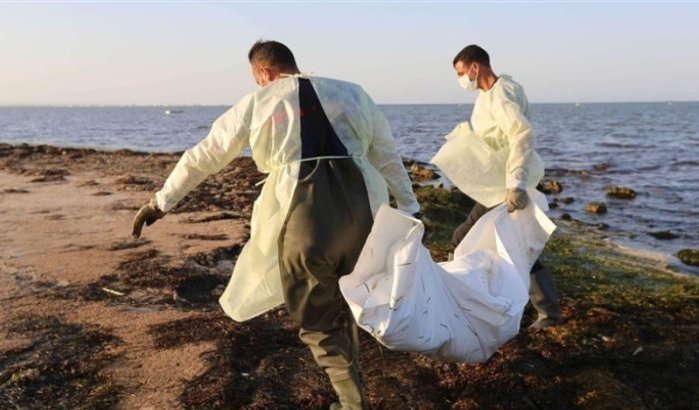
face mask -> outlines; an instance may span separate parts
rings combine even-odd
[[[469,71],[457,79],[460,85],[460,86],[468,91],[475,91],[478,89],[477,76],[477,74],[472,81],[471,79],[470,79],[468,74],[471,70],[469,68]]]

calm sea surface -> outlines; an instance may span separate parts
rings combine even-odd
[[[563,193],[549,197],[573,197],[575,201],[551,210],[553,217],[566,213],[585,222],[609,224],[609,233],[618,241],[634,247],[672,254],[683,248],[699,246],[699,103],[601,103],[597,104],[533,104],[533,121],[537,138],[537,149],[555,179],[563,183]],[[62,146],[86,146],[98,148],[125,148],[150,151],[178,151],[186,149],[205,137],[211,124],[227,107],[0,107],[0,142],[44,143]],[[392,125],[401,155],[427,162],[441,145],[443,138],[457,123],[469,119],[472,105],[387,105],[381,107]],[[628,186],[637,191],[638,197],[629,201],[605,198],[605,189],[612,186]],[[590,201],[606,201],[609,213],[600,216],[584,213],[584,204]],[[658,240],[648,233],[665,230],[678,234],[678,239]]]

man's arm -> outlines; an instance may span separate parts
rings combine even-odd
[[[506,189],[515,189],[526,190],[528,170],[527,166],[534,150],[534,137],[532,125],[524,115],[521,106],[504,91],[494,103],[493,110],[493,114],[497,124],[507,137],[509,142],[510,152],[507,160],[506,169]]]
[[[373,137],[368,152],[368,158],[374,167],[379,171],[386,181],[390,192],[395,198],[399,209],[409,213],[414,214],[420,211],[420,206],[416,199],[412,189],[412,185],[400,156],[397,152],[388,121],[368,95],[367,94],[368,103],[373,125]]]
[[[157,206],[161,211],[166,212],[173,208],[183,197],[210,175],[219,171],[237,157],[248,144],[249,136],[249,130],[245,122],[245,114],[249,100],[245,98],[222,115],[214,122],[208,136],[199,143],[184,153],[160,190],[156,193],[155,198]]]

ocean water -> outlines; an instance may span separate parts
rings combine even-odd
[[[699,247],[699,103],[533,104],[533,120],[537,141],[537,148],[552,176],[563,184],[563,193],[549,197],[573,197],[575,202],[551,210],[551,215],[556,216],[566,213],[586,223],[608,225],[607,231],[614,240],[637,248],[671,254],[688,247]],[[0,141],[14,143],[44,143],[63,146],[84,146],[112,149],[125,148],[150,151],[182,151],[205,137],[211,124],[227,107],[196,107],[0,107]],[[427,162],[441,145],[444,137],[456,124],[469,118],[472,105],[387,105],[381,107],[392,126],[400,154]],[[616,200],[605,197],[605,189],[614,186],[628,186],[639,194],[634,200]],[[588,201],[605,201],[609,212],[604,215],[590,215],[583,210]],[[674,240],[658,240],[648,233],[666,229],[679,236]]]

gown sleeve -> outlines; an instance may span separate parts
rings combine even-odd
[[[186,195],[210,175],[216,173],[222,169],[238,156],[249,143],[249,130],[245,122],[245,115],[251,104],[251,99],[246,97],[215,120],[206,138],[193,147],[185,151],[161,189],[155,196],[158,208],[165,212],[169,211]]]
[[[508,189],[517,188],[524,190],[526,189],[528,170],[527,166],[534,151],[534,141],[533,127],[522,111],[520,104],[507,92],[503,91],[497,95],[493,102],[493,115],[498,126],[504,133],[508,139],[510,150],[506,165],[506,186]]]
[[[420,206],[415,197],[410,180],[401,158],[396,149],[389,123],[383,114],[367,94],[369,109],[373,126],[373,135],[368,152],[368,158],[370,162],[380,173],[386,181],[390,192],[396,200],[398,209],[413,214],[420,211]]]

